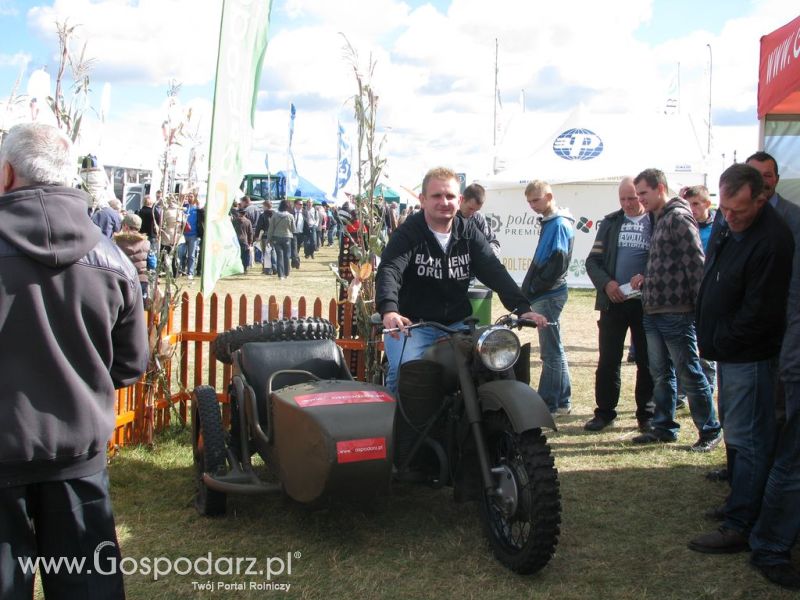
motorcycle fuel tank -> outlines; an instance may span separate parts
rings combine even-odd
[[[388,493],[391,481],[393,448],[392,436],[396,406],[395,399],[384,387],[352,381],[331,380],[304,383],[285,387],[273,392],[272,409],[275,457],[280,480],[287,494],[298,502],[311,503],[324,497],[355,498],[367,498]]]

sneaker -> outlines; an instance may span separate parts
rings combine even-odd
[[[763,575],[766,579],[775,584],[788,589],[796,590],[800,590],[800,572],[794,569],[790,563],[784,563],[773,565],[762,565],[756,564],[751,561],[751,565]]]
[[[665,433],[655,429],[632,438],[633,443],[640,444],[648,444],[660,442],[661,443],[671,443],[677,441],[677,437],[673,436],[669,433]]]
[[[749,550],[748,542],[746,537],[737,531],[725,527],[721,527],[713,532],[696,537],[688,543],[689,549],[697,552],[709,554],[730,554],[742,552]]]
[[[556,413],[559,415],[563,415],[562,416],[571,414],[571,407],[560,407],[556,409]]]
[[[701,435],[700,439],[691,446],[690,450],[694,452],[710,452],[720,444],[722,440],[722,434],[718,434],[713,437],[703,438]]]
[[[584,429],[588,431],[600,431],[607,427],[614,425],[614,418],[608,421],[598,416],[596,416],[584,424]]]
[[[188,280],[192,280],[194,279],[194,275],[190,275],[192,274],[188,275]]]

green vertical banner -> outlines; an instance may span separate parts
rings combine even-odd
[[[261,68],[266,47],[271,5],[271,0],[223,0],[213,112],[210,142],[208,188],[205,215],[205,233],[202,246],[203,260],[201,292],[209,295],[220,277],[242,273],[239,245],[229,215],[230,210],[243,174],[243,160],[250,151]]]

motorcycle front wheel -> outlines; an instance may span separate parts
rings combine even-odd
[[[497,485],[497,493],[489,495],[484,489],[479,506],[481,520],[493,554],[506,567],[519,574],[533,574],[546,566],[554,554],[558,542],[561,508],[558,474],[546,439],[538,429],[515,433],[504,414],[498,413],[485,421],[485,434],[490,467]]]

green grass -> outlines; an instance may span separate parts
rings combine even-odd
[[[110,466],[112,492],[123,555],[141,561],[143,557],[198,558],[211,552],[214,557],[254,557],[262,570],[268,558],[294,553],[291,575],[276,576],[273,581],[291,584],[288,598],[444,598],[631,599],[707,599],[797,598],[767,583],[747,565],[747,555],[708,557],[687,550],[688,539],[715,526],[701,517],[705,509],[723,502],[726,486],[704,480],[705,472],[724,463],[723,448],[702,456],[687,451],[696,436],[687,411],[680,413],[681,437],[679,444],[641,448],[629,441],[636,434],[633,395],[634,367],[623,365],[623,390],[618,425],[599,434],[584,433],[583,423],[592,416],[597,334],[592,292],[572,291],[562,322],[572,374],[574,413],[558,421],[559,431],[549,436],[560,475],[563,509],[562,533],[556,556],[541,573],[526,578],[509,572],[491,557],[481,533],[475,504],[453,504],[450,491],[405,485],[394,487],[392,496],[369,508],[340,507],[314,512],[278,496],[230,497],[228,516],[212,519],[200,517],[193,508],[193,474],[188,431],[175,428],[159,436],[153,448],[125,448]],[[171,575],[160,578],[134,574],[125,578],[130,600],[214,597],[260,598],[280,591],[199,591],[192,582],[252,583],[264,581],[265,576],[236,576]],[[322,287],[331,283],[322,275],[330,258],[325,251],[316,263],[306,263],[290,289],[309,295],[316,279]],[[234,282],[253,293],[281,293],[264,288],[278,283],[253,273]],[[535,341],[535,332],[523,331],[523,339]],[[313,293],[328,298],[330,286]],[[534,360],[533,381],[538,381],[539,366]],[[502,313],[498,302],[494,303],[494,315]]]

